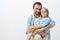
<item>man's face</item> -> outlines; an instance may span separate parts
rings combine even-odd
[[[37,4],[36,3],[33,9],[34,13],[34,14],[39,15],[41,12],[42,6]]]

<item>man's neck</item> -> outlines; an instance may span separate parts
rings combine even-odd
[[[41,16],[39,15],[34,14],[35,19],[36,18],[39,18]]]

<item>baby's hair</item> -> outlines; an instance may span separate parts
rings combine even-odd
[[[48,14],[47,17],[49,14],[49,10],[45,7],[44,7],[40,10],[43,11],[41,10],[46,10]]]

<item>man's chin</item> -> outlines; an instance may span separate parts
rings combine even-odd
[[[39,15],[39,13],[34,13],[37,15]]]

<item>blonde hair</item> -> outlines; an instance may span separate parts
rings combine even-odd
[[[47,16],[49,15],[49,10],[45,7],[44,7],[40,10],[42,11],[43,10],[47,11],[48,15]]]

